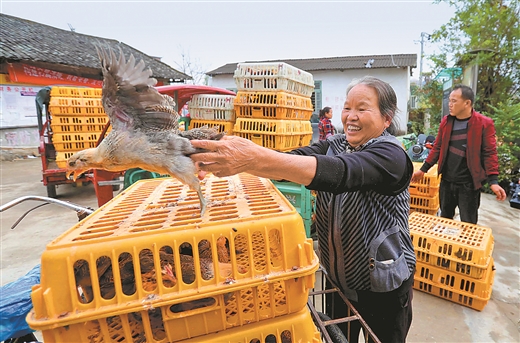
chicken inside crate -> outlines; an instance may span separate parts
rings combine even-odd
[[[307,238],[301,217],[296,210],[269,180],[245,174],[220,179],[210,175],[203,181],[203,191],[209,200],[207,213],[201,217],[196,193],[174,179],[169,178],[138,181],[77,225],[50,243],[42,256],[42,283],[33,289],[34,310],[26,317],[30,326],[64,342],[75,340],[97,342],[108,341],[107,337],[121,336],[129,340],[141,335],[145,341],[171,342],[200,336],[296,312],[305,307],[309,290],[313,287],[318,263],[311,240]]]

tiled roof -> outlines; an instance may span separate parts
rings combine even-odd
[[[267,61],[246,61],[249,63],[276,62],[285,62],[295,67],[309,72],[321,70],[336,70],[359,69],[365,69],[368,62],[372,69],[374,68],[417,67],[417,54],[396,54],[394,55],[377,55],[355,56],[334,57],[326,58],[298,59],[273,60]],[[206,73],[210,76],[228,74],[233,74],[237,67],[237,63],[230,63]],[[370,65],[369,61],[373,60]]]
[[[0,37],[0,60],[7,60],[8,62],[27,61],[49,63],[74,67],[91,68],[100,70],[100,62],[94,44],[112,47],[117,53],[120,47],[127,57],[132,53],[138,60],[143,59],[145,63],[152,70],[154,78],[169,79],[192,79],[190,76],[174,69],[157,59],[147,55],[123,43],[116,40],[109,39],[86,35],[49,26],[24,19],[7,15],[0,13],[0,29],[2,33]]]

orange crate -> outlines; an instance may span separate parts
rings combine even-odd
[[[237,93],[235,100],[235,111],[236,117],[248,118],[271,119],[306,120],[310,120],[313,110],[312,100],[308,97],[300,96],[284,92],[244,92],[242,91]]]
[[[192,119],[191,121],[190,119],[189,129],[200,128],[206,126],[210,128],[216,128],[219,132],[224,133],[227,135],[231,135],[233,132],[233,122],[224,121],[204,120],[196,119]]]
[[[411,182],[410,184],[409,191],[411,195],[415,195],[433,197],[439,194],[440,183],[441,177],[437,172],[437,168],[431,168],[428,172],[424,174],[423,178],[418,182]],[[418,171],[423,163],[413,162],[414,167],[414,171]]]
[[[69,142],[54,143],[55,150],[61,152],[70,151],[74,151],[74,152],[96,147],[97,141],[71,141]]]
[[[248,139],[261,146],[275,150],[282,151],[288,151],[300,147],[312,134],[312,127],[310,122],[295,120],[278,120],[237,118],[234,128],[234,135]]]
[[[104,115],[105,113],[102,103],[101,98],[85,98],[63,97],[51,97],[49,105],[49,113],[52,115]]]
[[[211,322],[200,323],[198,327],[194,325],[174,328],[163,323],[163,308],[151,308],[144,306],[141,310],[125,314],[117,314],[83,323],[72,324],[67,327],[61,327],[53,329],[55,335],[51,341],[56,342],[158,342],[163,343],[176,342],[177,330],[195,330],[213,326]],[[208,342],[231,343],[241,342],[245,343],[258,342],[304,342],[321,343],[318,332],[307,309],[303,309],[297,313],[257,322],[234,328],[217,333],[200,336],[186,340],[181,342]]]
[[[312,109],[302,109],[282,107],[258,105],[254,106],[243,106],[236,104],[234,111],[236,117],[245,118],[275,119],[303,120],[309,120],[312,115],[313,111]]]
[[[439,200],[439,196],[438,194],[432,197],[428,196],[410,195],[410,210],[429,214],[433,214],[437,213],[440,205]]]
[[[311,239],[307,239],[301,216],[285,197],[269,180],[245,174],[220,179],[211,175],[204,181],[203,190],[209,203],[206,214],[201,218],[196,193],[174,179],[156,179],[139,181],[49,244],[42,256],[41,284],[33,288],[32,296],[34,309],[27,319],[32,328],[43,331],[44,339],[52,337],[54,341],[81,341],[90,334],[89,324],[74,325],[141,312],[145,309],[159,308],[165,330],[171,332],[178,331],[179,337],[191,336],[190,330],[207,333],[212,330],[220,331],[233,326],[294,313],[305,306],[309,290],[313,285],[318,264]],[[171,309],[175,304],[187,310],[179,314]],[[104,340],[108,340],[110,328],[103,331]],[[179,323],[191,328],[184,332]],[[143,335],[150,335],[145,326]],[[151,321],[143,315],[143,322]],[[67,332],[75,332],[74,337]]]
[[[53,134],[52,140],[54,144],[58,143],[73,142],[84,141],[84,142],[88,141],[92,141],[95,142],[99,139],[100,135],[99,133],[93,132],[78,132],[74,133],[67,134],[63,133],[57,133]]]
[[[101,98],[102,94],[102,88],[74,87],[63,87],[55,86],[51,88],[50,94],[51,98],[54,97],[82,97],[97,98]]]
[[[277,342],[286,343],[295,342],[321,343],[320,334],[315,325],[308,309],[304,309],[296,313],[273,319],[251,324],[238,328],[189,340],[183,341],[183,343],[215,342],[224,343],[244,343]]]
[[[494,270],[493,258],[486,269],[482,278],[478,279],[466,275],[462,275],[440,268],[435,267],[431,265],[420,262],[417,263],[414,278],[426,279],[434,285],[437,286],[450,288],[459,293],[463,293],[485,299],[489,299],[492,290]]]
[[[57,128],[55,132],[85,132],[85,130],[79,131],[60,127],[82,125],[80,129],[85,129],[92,125],[100,125],[105,126],[108,121],[108,115],[104,114],[94,116],[66,115],[61,115],[53,114],[51,121],[51,129]],[[87,131],[91,131],[88,128]]]
[[[471,263],[467,263],[447,257],[443,254],[435,253],[416,247],[415,252],[417,261],[421,262],[447,270],[472,277],[476,279],[481,279],[484,275],[491,262],[494,245],[493,237],[491,237],[492,243],[489,256],[487,257],[482,265],[478,265]],[[426,239],[418,238],[419,244],[424,244],[428,241]]]
[[[57,151],[56,154],[56,163],[59,169],[66,169],[67,167],[67,161],[76,151]]]
[[[51,128],[54,133],[74,133],[101,132],[104,128],[105,124],[61,124],[63,125],[57,124],[51,124]],[[105,120],[109,120],[106,117]],[[108,132],[110,128],[106,131]],[[64,119],[67,117],[63,117]]]
[[[493,260],[489,265],[482,280],[475,279],[465,276],[460,276],[454,273],[450,274],[444,270],[417,262],[413,288],[480,311],[484,308],[491,296],[495,273]]]
[[[427,253],[453,261],[453,263],[445,264],[450,270],[455,271],[462,268],[457,266],[457,263],[482,269],[487,269],[489,265],[494,245],[494,241],[491,229],[486,227],[415,212],[410,214],[409,221],[410,232],[415,250]],[[437,259],[429,259],[429,263],[433,265],[438,265]]]

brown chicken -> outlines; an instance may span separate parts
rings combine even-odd
[[[68,175],[73,174],[74,179],[89,169],[101,169],[111,171],[123,171],[133,168],[139,168],[163,175],[167,174],[176,178],[196,191],[200,200],[201,216],[205,212],[206,204],[197,176],[194,163],[189,156],[198,151],[190,143],[190,139],[219,139],[224,135],[215,129],[204,127],[186,131],[179,131],[178,117],[173,99],[169,96],[160,94],[154,87],[157,81],[151,77],[152,73],[151,69],[146,69],[143,60],[137,64],[133,55],[126,61],[121,50],[118,58],[112,50],[105,51],[102,47],[97,49],[101,62],[103,77],[102,101],[105,111],[109,117],[112,129],[98,147],[77,152],[68,159]]]

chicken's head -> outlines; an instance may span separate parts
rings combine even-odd
[[[80,151],[72,155],[67,161],[67,175],[66,173],[67,179],[72,174],[74,182],[82,174],[92,168],[96,165],[95,156],[96,158],[96,149],[88,149]]]

